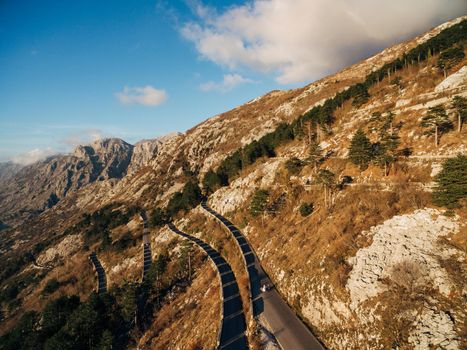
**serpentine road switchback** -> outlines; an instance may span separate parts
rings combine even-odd
[[[97,293],[100,294],[104,293],[107,291],[107,287],[106,276],[105,271],[97,257],[97,256],[96,252],[92,252],[89,257],[94,266],[95,269],[97,274],[98,280],[98,284]]]
[[[213,216],[223,224],[235,238],[243,256],[250,279],[251,297],[255,317],[262,315],[266,320],[274,336],[283,350],[325,350],[323,346],[305,325],[297,316],[282,298],[275,288],[271,288],[267,291],[261,292],[260,285],[266,285],[273,286],[272,282],[263,270],[257,257],[243,234],[228,220],[221,215],[210,208],[204,201],[201,205],[204,210]]]
[[[144,281],[147,273],[152,263],[151,252],[151,247],[149,235],[149,229],[146,212],[142,211],[140,215],[143,220],[143,273],[142,280]]]
[[[170,230],[179,235],[192,241],[204,250],[216,266],[219,273],[222,293],[222,323],[218,339],[218,350],[248,350],[248,342],[245,334],[246,328],[246,324],[241,297],[236,279],[231,267],[221,255],[209,245],[202,240],[178,230],[173,223],[168,223]]]

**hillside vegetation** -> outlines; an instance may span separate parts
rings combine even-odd
[[[173,220],[178,227],[212,245],[231,266],[238,281],[248,325],[248,340],[252,350],[272,346],[265,324],[254,322],[248,299],[249,285],[241,256],[231,236],[198,207],[203,199],[243,231],[281,295],[329,349],[425,349],[429,348],[460,349],[467,347],[467,317],[465,309],[467,270],[467,137],[466,122],[467,74],[465,54],[467,34],[467,20],[462,17],[303,88],[286,91],[274,91],[206,121],[183,134],[175,134],[140,147],[113,140],[92,147],[99,149],[99,172],[89,159],[90,148],[22,169],[16,183],[11,176],[0,182],[1,195],[0,268],[0,349],[103,349],[116,348],[165,349],[213,349],[216,345],[220,311],[219,286],[215,271],[201,251],[171,233],[164,224]],[[108,294],[95,295],[96,279],[88,255],[95,250],[107,275]],[[153,263],[147,279],[142,282],[144,219],[143,211],[147,212]],[[67,186],[66,170],[73,170],[72,182]],[[113,159],[124,159],[124,166],[115,166]],[[61,171],[50,168],[59,163]]]

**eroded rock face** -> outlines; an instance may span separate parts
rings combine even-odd
[[[49,248],[38,257],[37,260],[38,265],[45,267],[52,264],[58,260],[64,259],[69,257],[81,248],[83,241],[81,235],[77,234],[65,237],[62,241],[53,247]]]
[[[449,315],[442,311],[438,312],[435,308],[425,310],[418,318],[415,328],[411,333],[408,340],[415,350],[434,349],[440,349],[453,350],[460,349],[460,338],[454,330],[454,325],[453,321]]]
[[[346,286],[350,294],[351,300],[350,308],[355,309],[363,302],[385,291],[385,286],[381,281],[385,278],[394,279],[399,272],[394,270],[406,262],[411,262],[418,271],[412,271],[413,277],[421,280],[411,282],[424,284],[431,283],[443,294],[447,296],[452,288],[448,275],[438,262],[437,256],[448,256],[454,253],[437,245],[437,238],[458,231],[458,224],[452,220],[444,216],[436,209],[427,209],[416,210],[413,214],[396,216],[364,233],[373,237],[373,242],[369,247],[359,250],[355,256],[349,259],[352,269]]]
[[[244,177],[241,177],[235,180],[227,187],[220,188],[211,196],[210,203],[214,209],[222,213],[227,213],[237,209],[243,205],[256,189],[263,188],[267,188],[272,185],[279,167],[284,161],[284,159],[273,159],[259,166],[257,170]]]
[[[179,133],[171,133],[164,136],[149,140],[143,140],[135,144],[128,172],[130,174],[134,173],[144,166],[148,165],[152,159],[156,157],[164,144],[168,143],[172,140],[177,138],[183,134]]]
[[[157,153],[160,143],[158,140],[144,140],[135,144],[131,160],[131,165],[128,173],[135,172],[142,166],[148,163]]]
[[[73,154],[81,161],[86,163],[81,165],[92,165],[89,173],[91,183],[94,179],[104,180],[114,178],[121,178],[125,175],[130,162],[134,146],[131,145],[120,139],[110,139],[97,140],[88,146],[78,146]]]
[[[461,87],[466,84],[467,80],[467,66],[463,66],[460,70],[453,74],[449,76],[439,84],[435,87],[435,92],[441,92],[445,90],[449,90]]]

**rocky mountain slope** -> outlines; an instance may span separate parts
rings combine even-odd
[[[128,175],[136,173],[142,167],[147,166],[149,162],[157,153],[161,145],[172,136],[157,139],[140,141],[133,146],[120,139],[113,138],[98,140],[89,145],[78,146],[72,154],[52,156],[46,159],[24,167],[11,163],[3,163],[0,169],[0,203],[1,219],[5,221],[17,222],[52,207],[68,195],[90,184],[97,182],[104,182],[113,183]]]
[[[215,167],[228,153],[273,130],[280,122],[293,120],[298,116],[354,83],[360,82],[367,74],[389,62],[432,37],[448,26],[455,24],[459,19],[440,26],[416,39],[391,47],[372,57],[331,76],[320,80],[300,89],[285,91],[274,91],[206,121],[182,134],[172,134],[160,139],[139,142],[134,147],[121,140],[99,141],[92,145],[78,147],[72,155],[53,157],[25,168],[17,177],[16,181],[0,181],[1,196],[0,205],[3,219],[20,209],[28,201],[28,211],[40,211],[50,206],[65,196],[70,189],[78,189],[97,180],[120,179],[129,173],[128,182],[134,182],[135,171],[143,165],[149,165],[158,177],[162,171],[173,177],[183,166],[203,174],[211,167]],[[400,96],[396,108],[405,110],[409,101],[413,103],[412,110],[420,108],[411,97],[407,100]],[[421,105],[425,105],[426,100],[440,102],[428,94],[419,97]],[[403,91],[408,95],[413,95],[421,92],[424,88],[416,88]],[[178,140],[168,144],[163,152],[158,152],[161,145],[173,139]],[[463,75],[454,79],[456,84],[463,80]],[[442,85],[436,93],[441,94]],[[368,109],[358,113],[367,113]],[[334,138],[336,145],[340,141]],[[35,194],[40,191],[40,198]],[[462,90],[462,85],[456,90]],[[55,188],[55,183],[61,183]]]
[[[20,170],[22,166],[14,163],[10,161],[6,162],[0,163],[0,179],[3,181],[9,178],[10,178]]]
[[[429,108],[441,104],[455,123],[456,118],[451,99],[456,96],[467,96],[466,60],[462,59],[449,67],[445,77],[438,65],[439,53],[430,54],[426,59],[400,65],[397,70],[388,68],[383,77],[368,88],[359,104],[347,99],[335,109],[329,129],[312,131],[321,149],[318,168],[332,171],[340,184],[345,177],[353,179],[351,183],[332,187],[330,201],[316,180],[317,168],[309,164],[310,130],[305,123],[297,124],[301,130],[293,140],[279,144],[274,153],[251,162],[210,195],[209,204],[242,228],[280,293],[329,349],[428,348],[460,349],[466,346],[465,340],[467,316],[464,309],[465,297],[467,234],[465,207],[446,213],[431,203],[431,195],[434,177],[446,159],[467,152],[467,130],[444,132],[437,147],[420,123]],[[3,303],[5,318],[2,329],[8,329],[24,311],[43,307],[37,296],[50,276],[73,276],[84,281],[72,286],[63,284],[62,292],[89,295],[92,275],[76,270],[74,264],[83,264],[88,249],[98,249],[100,240],[90,240],[82,216],[111,204],[114,212],[136,206],[149,210],[166,207],[170,199],[189,181],[201,181],[208,171],[217,169],[229,155],[276,129],[282,123],[292,123],[310,110],[365,79],[369,75],[466,18],[461,18],[447,23],[417,38],[387,49],[340,72],[299,89],[271,92],[223,114],[211,118],[182,134],[172,134],[162,139],[143,141],[133,146],[114,138],[78,147],[72,155],[57,156],[23,168],[13,175],[0,180],[0,219],[13,227],[2,231],[0,245],[4,263],[18,262],[18,270],[1,280],[3,291],[19,277],[33,275],[37,280],[27,282],[17,297],[23,304],[10,309]],[[109,272],[110,285],[119,286],[127,276],[136,280],[140,263],[137,245],[141,243],[140,222],[137,215],[126,223],[112,228],[102,239],[115,245],[127,236],[136,243],[121,250],[103,250],[101,260]],[[347,159],[352,136],[361,128],[375,145],[380,141],[380,131],[390,111],[392,116],[389,126],[399,139],[397,160],[388,170],[375,163],[361,170]],[[217,290],[202,290],[202,286],[215,278],[198,273],[196,282],[187,289],[177,287],[159,311],[184,324],[202,340],[202,326],[193,321],[193,309],[212,316],[206,307]],[[177,226],[206,240],[224,255],[244,283],[240,257],[233,253],[235,247],[220,228],[207,220],[197,208],[177,215]],[[141,346],[151,349],[151,344],[163,344],[167,348],[186,348],[194,345],[181,335],[167,342],[168,325],[164,329],[153,323],[141,336]],[[163,228],[152,228],[152,244],[159,248],[152,255],[169,254],[175,264],[181,245]],[[259,188],[267,192],[269,209],[255,217],[250,210],[252,199]],[[299,209],[304,202],[314,206],[310,216],[302,216]],[[32,251],[35,259],[16,262],[16,256]],[[250,333],[250,341],[257,349],[262,347]],[[36,263],[49,265],[47,269],[34,267]],[[177,318],[170,305],[181,311]],[[459,45],[465,44],[465,34]]]

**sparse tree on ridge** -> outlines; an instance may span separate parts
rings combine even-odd
[[[452,99],[451,103],[456,112],[458,120],[458,132],[461,132],[462,127],[463,123],[467,120],[467,99],[464,97],[460,96],[456,96]]]
[[[427,135],[433,135],[434,133],[435,138],[434,142],[436,147],[438,147],[440,135],[448,131],[453,128],[453,125],[449,118],[443,105],[439,105],[429,108],[428,112],[422,119],[421,126],[428,129],[426,132]]]
[[[316,183],[321,184],[324,189],[324,193],[325,207],[328,208],[332,203],[332,192],[336,184],[335,178],[335,174],[331,171],[327,169],[321,169],[317,174],[315,179]]]
[[[309,147],[309,155],[307,159],[308,162],[312,165],[315,172],[316,172],[322,156],[322,150],[320,146],[316,142],[312,142]]]
[[[384,175],[388,177],[389,171],[389,166],[393,164],[396,160],[398,154],[397,149],[400,143],[400,137],[395,133],[386,134],[382,136],[382,141],[372,146],[379,146],[375,147],[373,156],[376,163],[384,168]]]

